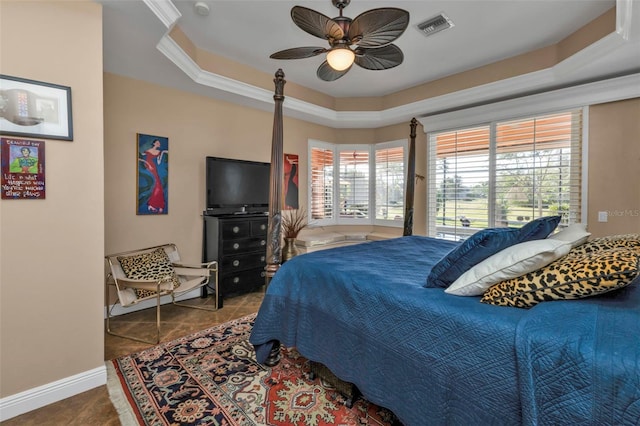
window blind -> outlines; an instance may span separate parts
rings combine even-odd
[[[319,141],[309,140],[309,170],[310,194],[309,199],[311,219],[318,225],[349,224],[376,224],[386,226],[403,226],[407,152],[408,144],[406,140],[400,140],[375,144],[333,144]]]
[[[524,120],[514,120],[497,124],[496,135],[496,222],[518,223],[542,216],[560,214],[564,225],[580,221],[581,181],[581,169],[580,165],[581,151],[581,114],[568,112],[542,116]]]
[[[375,154],[375,193],[376,219],[389,220],[404,220],[404,214],[405,172],[405,149],[401,146],[376,149]]]
[[[311,202],[310,213],[312,219],[329,219],[333,217],[333,195],[334,191],[333,186],[333,150],[319,147],[312,147],[310,151],[310,166]]]
[[[581,218],[581,199],[582,117],[581,110],[576,110],[515,120],[495,122],[480,126],[430,134],[429,141],[428,231],[429,235],[452,239],[462,239],[482,228],[507,226],[518,227],[537,217],[560,214],[562,218],[561,226],[579,222]]]
[[[348,150],[338,150],[339,162],[339,184],[340,206],[340,218],[364,219],[369,217],[369,180],[370,176],[369,155],[369,149],[348,149]]]

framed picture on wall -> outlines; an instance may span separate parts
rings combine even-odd
[[[299,208],[298,179],[299,175],[298,168],[298,162],[299,156],[296,154],[284,154],[284,185],[283,185],[285,197],[284,210],[293,210]]]
[[[168,214],[168,163],[169,159],[168,138],[164,137],[142,134],[138,133],[137,138],[137,215],[155,215]]]
[[[38,141],[8,137],[1,137],[0,142],[1,175],[0,186],[2,199],[45,199],[45,148],[44,141]]]
[[[71,97],[71,91],[70,87],[4,75],[0,75],[0,134],[7,135],[65,140],[72,141],[73,136]]]

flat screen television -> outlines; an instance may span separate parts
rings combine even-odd
[[[260,213],[268,212],[270,181],[270,163],[240,160],[207,156],[206,161],[206,206],[207,214],[227,214]]]

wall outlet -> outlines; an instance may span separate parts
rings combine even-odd
[[[598,222],[608,222],[608,212],[606,211],[599,211],[598,214]]]

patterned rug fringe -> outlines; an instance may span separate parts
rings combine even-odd
[[[113,365],[111,361],[106,361],[107,373],[107,387],[110,399],[115,408],[118,413],[121,425],[124,426],[138,426],[139,424],[133,410],[126,397],[121,386]]]

